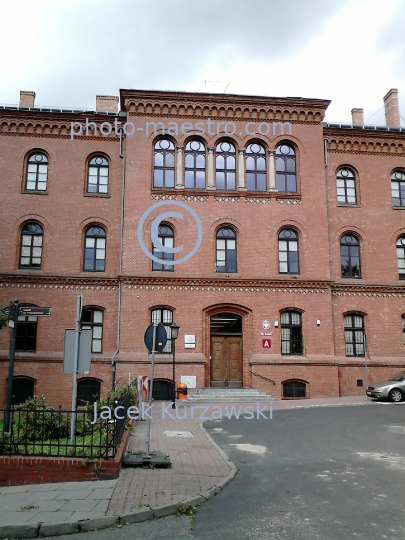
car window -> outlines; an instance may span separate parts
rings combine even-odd
[[[405,371],[404,371],[396,373],[396,374],[392,377],[388,380],[395,381],[401,381],[405,380]]]

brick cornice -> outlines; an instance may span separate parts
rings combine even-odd
[[[87,136],[75,136],[74,140],[118,141],[119,137],[114,132],[114,121],[117,115],[99,115],[92,112],[87,113],[83,112],[72,113],[64,112],[49,112],[15,109],[0,109],[0,135],[11,136],[46,137],[47,138],[71,138],[71,123],[78,122],[82,124],[84,133],[86,123],[86,119],[96,124],[98,128],[98,136],[91,135]],[[104,122],[109,122],[113,128],[112,132],[110,136],[100,134],[99,127]],[[125,117],[119,117],[118,121],[125,123]]]
[[[136,90],[120,90],[122,110],[128,112],[130,116],[137,116],[185,118],[209,118],[218,120],[223,119],[238,121],[269,121],[273,122],[282,121],[288,121],[292,123],[301,123],[318,124],[323,120],[326,109],[331,102],[327,100],[301,98],[293,97],[289,98],[222,94],[174,92],[145,91]]]
[[[0,287],[23,288],[50,289],[90,290],[105,290],[114,291],[118,290],[118,279],[113,278],[85,277],[71,276],[67,277],[50,275],[18,274],[0,274]]]
[[[352,296],[375,297],[394,297],[405,298],[405,285],[397,285],[383,284],[379,285],[367,284],[362,285],[352,284],[338,284],[334,283],[331,287],[332,296]]]
[[[344,130],[340,129],[324,128],[324,136],[328,143],[328,152],[335,153],[367,154],[372,155],[391,156],[395,155],[401,157],[405,156],[405,133],[399,132],[390,132],[355,130]]]
[[[120,276],[119,278],[124,284],[125,289],[168,290],[191,291],[226,291],[237,290],[243,292],[284,292],[321,293],[328,294],[331,282],[326,280],[297,280],[293,279],[283,280],[266,280],[258,278],[254,279],[243,278],[207,277],[196,278],[174,277],[154,277],[146,276],[140,277]]]

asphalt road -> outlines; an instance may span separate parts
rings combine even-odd
[[[366,406],[283,410],[273,412],[273,420],[228,420],[207,422],[206,427],[213,438],[240,470],[237,478],[221,493],[199,507],[195,518],[171,517],[105,531],[62,537],[71,540],[159,540],[194,538],[200,540],[228,539],[293,540],[346,540],[351,538],[363,540],[405,540],[405,404],[374,404]]]

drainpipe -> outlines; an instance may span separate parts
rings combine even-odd
[[[122,178],[121,201],[120,237],[119,266],[119,273],[118,277],[119,281],[118,286],[118,305],[117,328],[117,342],[116,349],[111,359],[112,371],[112,389],[114,389],[116,380],[116,365],[115,358],[119,352],[120,340],[121,312],[121,306],[122,284],[120,277],[122,273],[123,236],[124,214],[125,177],[125,171],[126,159],[123,153],[123,130],[120,131],[119,150],[119,156],[122,160]]]

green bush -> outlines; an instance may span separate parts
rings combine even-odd
[[[58,411],[46,404],[44,396],[39,397],[34,396],[15,408],[19,413],[18,431],[19,439],[22,442],[63,438],[68,436],[70,428],[70,423],[68,419]]]

